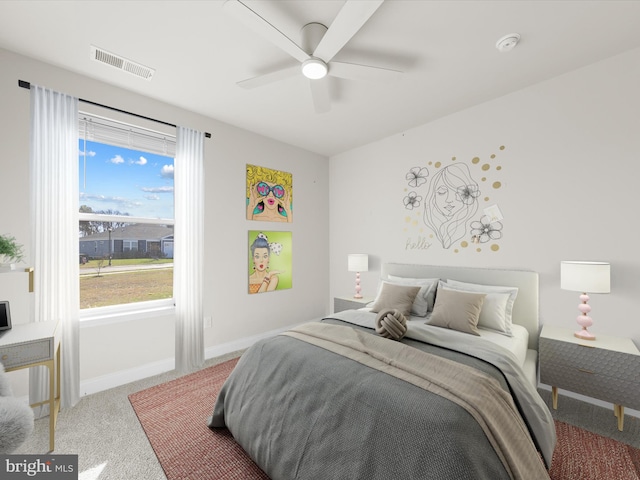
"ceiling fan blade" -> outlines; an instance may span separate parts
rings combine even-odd
[[[398,79],[402,76],[403,72],[395,70],[371,66],[340,62],[331,62],[329,66],[329,75],[336,77],[352,80],[379,81],[393,81]]]
[[[251,89],[269,84],[281,80],[295,76],[300,75],[300,65],[295,65],[297,66],[290,67],[265,74],[261,75],[238,82],[236,84],[246,89]]]
[[[329,86],[326,78],[319,80],[309,80],[314,109],[316,113],[325,113],[329,112],[331,108],[331,104],[329,92]]]
[[[320,58],[328,63],[341,49],[359,30],[381,5],[384,0],[347,0],[314,51],[313,56]]]
[[[302,63],[309,58],[309,55],[287,36],[253,10],[238,0],[227,0],[223,6],[224,9],[254,31]]]

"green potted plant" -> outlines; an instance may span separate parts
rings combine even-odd
[[[23,246],[16,241],[15,237],[8,235],[0,235],[0,269],[7,270],[13,269],[13,263],[22,261],[23,257]]]

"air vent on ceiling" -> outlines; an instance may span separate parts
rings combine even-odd
[[[98,47],[91,45],[90,50],[90,55],[93,60],[110,65],[114,67],[132,74],[147,80],[151,80],[156,70],[107,51]]]

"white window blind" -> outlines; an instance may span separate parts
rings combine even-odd
[[[80,112],[79,117],[79,135],[88,141],[92,141],[125,147],[132,149],[146,151],[175,158],[176,146],[175,135],[144,128],[91,114]]]

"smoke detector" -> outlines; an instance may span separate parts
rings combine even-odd
[[[516,46],[520,39],[520,35],[516,33],[505,35],[505,36],[499,39],[496,43],[496,48],[501,52],[507,52],[511,50]]]
[[[92,60],[101,62],[147,80],[151,80],[156,70],[107,51],[91,44],[90,49],[90,56]]]

